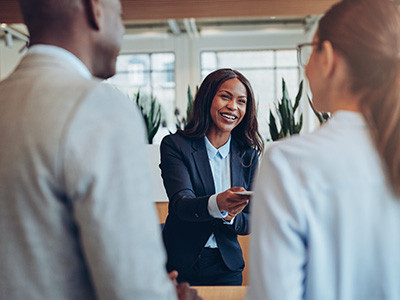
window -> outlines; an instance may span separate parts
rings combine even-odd
[[[271,105],[282,97],[282,77],[286,81],[290,97],[293,102],[297,93],[300,75],[300,71],[297,61],[297,54],[296,50],[261,50],[259,51],[210,51],[202,52],[201,57],[201,70],[203,79],[213,70],[225,67],[235,69],[242,73],[250,82],[253,88],[256,102],[258,106],[258,118],[260,131],[264,138],[269,138],[269,130],[268,126],[269,120],[269,109],[274,106]]]
[[[123,54],[118,56],[116,67],[116,75],[109,80],[109,82],[127,94],[133,99],[134,95],[139,91],[144,96],[155,95],[162,108],[162,118],[168,125],[175,124],[174,108],[175,104],[175,55],[172,53],[146,53],[144,54]]]

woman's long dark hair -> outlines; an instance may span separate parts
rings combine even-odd
[[[320,21],[317,36],[320,43],[326,40],[331,42],[334,49],[346,60],[350,74],[350,91],[356,94],[361,94],[360,109],[368,123],[376,146],[386,166],[387,172],[395,190],[400,196],[400,50],[400,14],[398,4],[388,0],[343,0],[331,8]]]
[[[246,89],[247,93],[247,101],[246,112],[242,120],[232,131],[232,136],[236,138],[236,140],[249,147],[256,149],[259,154],[262,154],[264,147],[264,142],[258,130],[257,113],[253,90],[248,80],[239,72],[235,70],[224,68],[226,69],[219,69],[211,73],[205,78],[196,94],[193,105],[191,114],[187,124],[181,133],[188,137],[204,137],[210,128],[213,122],[210,114],[210,110],[213,99],[219,88],[224,82],[230,79],[236,78],[242,82]]]

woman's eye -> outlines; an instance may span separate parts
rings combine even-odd
[[[239,103],[244,104],[246,104],[246,100],[244,99],[239,99],[239,101],[238,99]]]

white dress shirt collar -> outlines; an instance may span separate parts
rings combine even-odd
[[[79,72],[81,76],[89,79],[92,78],[92,75],[88,69],[83,63],[82,61],[78,59],[75,55],[68,51],[62,48],[53,45],[37,44],[39,45],[34,45],[29,48],[28,53],[31,54],[41,54],[53,56],[61,59],[67,62],[75,69]]]
[[[365,119],[364,119],[363,115],[359,112],[349,111],[343,110],[339,110],[334,113],[329,121],[330,123],[335,122],[333,123],[338,123],[338,126],[345,127],[349,126],[354,127],[365,127],[366,125]]]
[[[205,142],[208,156],[211,161],[215,156],[218,152],[220,154],[222,158],[226,158],[229,154],[230,153],[230,149],[231,135],[228,140],[224,145],[217,149],[213,146],[207,137],[206,135],[205,138]]]

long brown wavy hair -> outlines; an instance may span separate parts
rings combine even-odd
[[[362,113],[367,121],[377,148],[386,166],[388,176],[397,194],[400,195],[400,60],[399,56],[400,50],[400,12],[397,4],[389,0],[343,0],[331,8],[320,21],[317,36],[320,43],[326,40],[330,41],[334,49],[344,57],[350,70],[350,88],[353,93],[359,93],[363,96],[359,105]]]
[[[224,82],[230,79],[236,78],[242,82],[246,89],[247,93],[247,101],[246,112],[243,119],[232,131],[231,135],[236,138],[239,142],[249,147],[255,148],[260,156],[262,154],[264,147],[264,142],[258,130],[258,126],[256,106],[253,91],[249,81],[239,72],[235,70],[224,68],[212,72],[205,78],[196,94],[193,104],[192,111],[187,124],[181,133],[188,137],[202,137],[206,135],[213,122],[210,114],[210,110],[213,99],[219,88]]]

